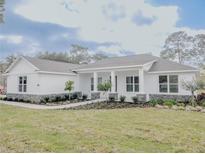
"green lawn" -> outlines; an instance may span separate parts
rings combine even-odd
[[[147,109],[138,108],[105,110],[33,110],[4,105],[0,105],[0,152],[205,152],[205,113],[165,110],[160,110],[152,108],[145,108]]]

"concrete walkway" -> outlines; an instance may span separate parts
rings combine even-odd
[[[16,106],[25,108],[34,109],[59,109],[70,108],[78,106],[90,104],[100,102],[106,100],[104,99],[96,99],[98,100],[93,100],[82,102],[74,103],[63,105],[49,106],[45,105],[31,104],[27,103],[15,102],[4,101],[0,100],[0,104],[3,104]]]

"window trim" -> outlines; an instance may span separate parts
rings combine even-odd
[[[140,91],[140,83],[139,79],[140,81],[139,75],[128,75],[130,76],[126,76],[126,81],[125,79],[126,83],[126,87],[124,88],[126,88],[126,92],[131,93],[139,93]],[[131,83],[127,83],[127,78],[130,77],[131,77],[133,82]],[[128,84],[130,86],[131,84],[132,88],[132,91],[128,91],[127,88]],[[139,90],[137,91],[135,91],[135,86],[138,85],[139,86]],[[135,77],[138,77],[138,83],[135,83]]]
[[[28,80],[27,76],[18,76],[18,92],[22,93],[26,93],[28,91],[28,87],[27,89],[28,85]],[[22,81],[20,84],[20,78],[23,78],[21,79]],[[24,82],[25,80],[26,82],[27,83]],[[20,89],[21,86],[21,91]]]
[[[179,75],[175,74],[161,74],[159,75],[158,76],[158,92],[161,94],[179,94],[180,89],[179,80]],[[159,77],[161,76],[167,76],[167,92],[160,92],[160,88]],[[171,84],[172,85],[177,85],[178,87],[178,92],[170,92],[170,80],[170,76],[177,76],[178,80],[178,83],[174,84],[175,83]]]

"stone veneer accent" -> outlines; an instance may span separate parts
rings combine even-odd
[[[171,99],[179,101],[188,101],[191,97],[191,95],[176,95],[172,94],[168,95],[162,94],[150,94],[149,96],[150,100],[153,99]]]
[[[100,92],[91,92],[91,98],[92,100],[99,99],[100,99]]]
[[[111,92],[108,94],[108,98],[115,98],[115,100],[118,100],[118,93],[111,93]]]
[[[137,97],[139,102],[146,102],[146,94],[136,94]]]
[[[10,98],[14,100],[15,99],[21,100],[21,99],[25,101],[31,101],[33,103],[40,103],[42,99],[46,98],[47,97],[50,99],[48,100],[52,100],[56,98],[56,96],[63,97],[65,97],[66,94],[68,94],[68,93],[54,94],[42,95],[26,94],[19,94],[11,93],[7,93],[6,95],[8,99]],[[78,97],[82,97],[82,92],[75,92],[71,93],[71,95],[75,93],[76,93]]]

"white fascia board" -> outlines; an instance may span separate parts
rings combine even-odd
[[[5,74],[11,70],[14,66],[21,58],[20,56],[19,58],[18,58],[6,69]]]
[[[55,72],[41,71],[36,71],[37,73],[46,74],[50,74],[63,75],[71,75],[76,76],[78,74],[72,73],[65,73],[59,72]]]
[[[83,69],[76,69],[71,71],[78,71],[76,72],[80,71],[78,72],[83,71],[96,71],[107,70],[114,69],[127,68],[141,67],[143,67],[143,65],[132,65],[128,66],[123,66],[109,67],[93,68]]]
[[[165,73],[182,73],[195,72],[199,72],[199,70],[175,70],[171,71],[162,71],[148,72],[148,73],[152,74]]]
[[[32,67],[36,70],[38,70],[40,69],[35,66],[30,62],[22,56],[21,56],[15,60],[8,68],[5,72],[6,73],[8,73],[17,63],[18,62],[22,59]]]

